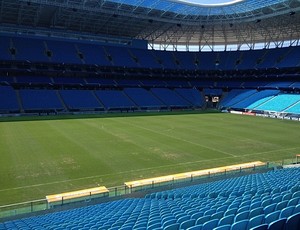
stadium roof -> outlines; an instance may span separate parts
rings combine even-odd
[[[152,9],[172,12],[177,14],[188,15],[202,16],[221,15],[228,15],[245,13],[268,7],[276,6],[274,5],[278,4],[282,4],[288,1],[282,0],[266,0],[262,1],[256,0],[141,0],[110,0],[111,2],[115,2],[120,4],[124,4]]]
[[[232,44],[253,46],[253,44],[261,42],[267,45],[273,43],[277,46],[281,46],[285,40],[299,43],[300,33],[300,0],[200,0],[0,0],[0,30],[8,32],[29,33],[44,33],[49,35],[58,34],[70,34],[79,38],[103,36],[114,36],[129,39],[135,38],[148,40],[150,44],[160,44],[164,47],[182,45],[198,45],[200,50],[203,45],[213,47],[220,44]]]

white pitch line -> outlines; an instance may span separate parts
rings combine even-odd
[[[47,185],[51,185],[61,183],[76,181],[81,180],[92,179],[105,176],[116,175],[122,174],[131,173],[142,171],[150,170],[160,168],[174,167],[175,166],[189,164],[193,164],[203,162],[215,161],[217,159],[206,159],[208,160],[204,160],[189,162],[180,163],[176,164],[168,165],[153,167],[140,169],[134,170],[125,171],[117,173],[111,174],[105,174],[93,176],[85,177],[78,178],[60,181],[46,183],[42,183],[33,185],[22,186],[18,187],[3,189],[0,190],[0,192],[14,190],[29,188],[38,187]],[[226,157],[222,158],[217,158],[218,160],[223,159],[232,158],[230,157]]]
[[[33,185],[23,186],[5,189],[1,189],[0,192],[14,190],[29,188],[38,187],[42,186],[55,184],[69,182],[81,180],[90,179],[106,176],[113,175],[123,174],[135,172],[148,170],[160,168],[165,168],[179,165],[192,164],[203,162],[207,162],[219,160],[228,159],[233,157],[223,157],[221,158],[210,159],[195,161],[191,162],[187,162],[169,165],[160,166],[156,167],[146,168],[134,170],[126,171],[121,172],[112,174],[105,174],[93,176],[85,177],[60,181],[46,183],[42,183]],[[295,148],[290,148],[274,150],[267,151],[256,153],[243,155],[237,156],[233,156],[234,158],[238,158],[246,156],[257,155],[274,152],[286,151],[290,150],[299,149],[300,147],[293,147]]]
[[[149,131],[160,135],[167,136],[167,137],[175,139],[192,144],[193,145],[195,145],[208,149],[218,152],[228,155],[232,156],[233,157],[237,157],[236,155],[220,150],[201,144],[189,141],[190,140],[186,140],[182,138],[176,137],[169,135],[156,131],[143,127],[136,125],[130,123],[130,125],[131,125],[135,127]],[[124,122],[120,122],[118,119],[118,122],[122,123]],[[126,124],[128,124],[127,122]]]

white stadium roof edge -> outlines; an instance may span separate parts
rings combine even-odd
[[[148,41],[149,47],[176,50],[180,47],[185,47],[188,51],[191,46],[201,51],[205,47],[215,51],[217,46],[227,50],[244,47],[254,49],[256,44],[260,44],[264,48],[292,45],[299,45],[300,35],[300,0],[169,0],[0,0],[0,33],[37,34],[50,36],[73,37],[71,38],[96,40],[101,37],[114,38],[120,38],[124,40],[141,39]]]

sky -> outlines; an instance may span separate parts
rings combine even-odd
[[[174,0],[180,2],[187,3],[195,5],[206,6],[221,6],[228,5],[244,1],[245,0]]]

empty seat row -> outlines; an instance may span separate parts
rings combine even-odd
[[[298,227],[286,229],[298,229],[299,225],[300,205],[300,181],[294,178],[299,178],[300,174],[300,168],[288,169],[274,171],[267,173],[251,175],[228,179],[160,192],[149,194],[144,198],[129,198],[70,210],[51,213],[44,215],[5,222],[0,224],[0,229],[109,229],[113,230],[120,229],[161,229],[165,230],[180,229],[205,229],[209,230],[214,229],[230,229],[234,230],[251,229],[275,229],[277,225]],[[238,186],[242,187],[241,191]]]
[[[141,49],[117,45],[113,46],[100,44],[96,42],[84,42],[44,38],[35,37],[6,36],[2,35],[0,39],[0,60],[10,60],[50,63],[58,63],[81,64],[108,66],[114,66],[134,68],[178,69],[197,70],[220,70],[251,69],[255,68],[260,69],[274,68],[293,67],[299,66],[299,62],[300,56],[299,47],[290,47],[278,49],[271,49],[243,51],[207,52],[177,52]]]

